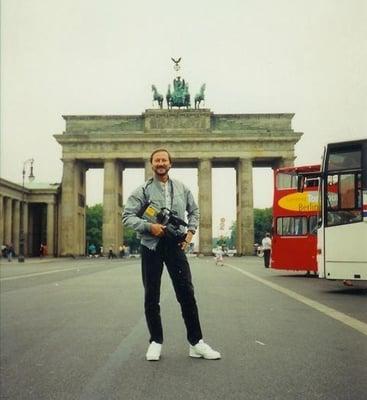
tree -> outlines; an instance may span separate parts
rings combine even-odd
[[[272,222],[272,208],[259,209],[255,208],[254,210],[254,243],[261,243],[262,239],[265,235],[266,232],[271,232]],[[231,227],[230,246],[236,246],[237,226],[236,222],[233,222]]]
[[[229,244],[231,248],[236,248],[237,229],[237,225],[236,222],[233,222],[230,229],[231,232],[230,237]]]
[[[266,208],[264,209],[254,209],[254,237],[255,243],[261,243],[261,242],[264,237],[266,232],[271,232],[272,224],[272,208]]]
[[[103,212],[103,208],[102,204],[97,204],[91,207],[87,206],[86,209],[86,235],[87,245],[93,243],[97,249],[102,245],[102,230]]]
[[[124,231],[123,229],[124,235],[124,243],[130,248],[130,252],[135,252],[139,250],[140,245],[140,241],[137,237],[136,233],[133,229],[128,227],[124,227]]]

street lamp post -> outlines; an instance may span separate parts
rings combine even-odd
[[[20,228],[19,247],[18,262],[23,262],[25,261],[24,250],[25,239],[24,230],[24,213],[25,183],[26,166],[30,165],[30,172],[28,178],[31,183],[35,178],[33,174],[33,167],[34,159],[32,158],[27,160],[23,162],[22,179],[22,204],[20,218]]]

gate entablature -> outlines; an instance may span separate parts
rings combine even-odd
[[[159,147],[163,144],[170,149],[175,159],[201,159],[203,155],[211,158],[236,159],[240,156],[249,157],[255,160],[279,158],[294,158],[294,146],[303,134],[295,132],[291,129],[291,121],[294,114],[214,114],[205,108],[204,110],[148,110],[140,116],[64,116],[66,123],[66,131],[61,135],[55,135],[56,140],[63,146],[63,159],[75,159],[102,160],[107,158],[138,159],[146,159],[150,155],[152,148]]]
[[[165,130],[182,131],[188,132],[192,131],[205,133],[207,131],[214,133],[221,133],[225,134],[238,133],[249,135],[252,133],[284,134],[289,133],[294,134],[291,124],[294,114],[290,113],[262,114],[214,114],[209,109],[191,110],[164,110],[148,109],[140,115],[67,115],[63,116],[66,122],[66,130],[62,133],[70,135],[126,134],[135,134]]]

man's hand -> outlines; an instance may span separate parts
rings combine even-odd
[[[186,235],[185,241],[179,243],[179,245],[183,251],[185,251],[191,242],[193,237],[193,233],[190,231],[188,231]]]
[[[150,230],[151,234],[154,236],[159,237],[163,237],[165,234],[165,226],[160,224],[152,224]]]

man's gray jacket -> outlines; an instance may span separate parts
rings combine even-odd
[[[133,229],[140,235],[141,240],[141,244],[154,251],[159,241],[159,237],[152,236],[150,232],[151,223],[139,217],[138,215],[142,208],[150,201],[156,206],[160,208],[166,207],[176,212],[178,217],[188,222],[188,230],[196,231],[199,221],[199,209],[190,190],[182,183],[174,179],[169,179],[168,183],[171,194],[171,204],[167,205],[164,191],[160,182],[155,178],[151,178],[133,192],[128,199],[123,212],[122,219],[124,225]],[[183,227],[179,228],[184,231]]]

